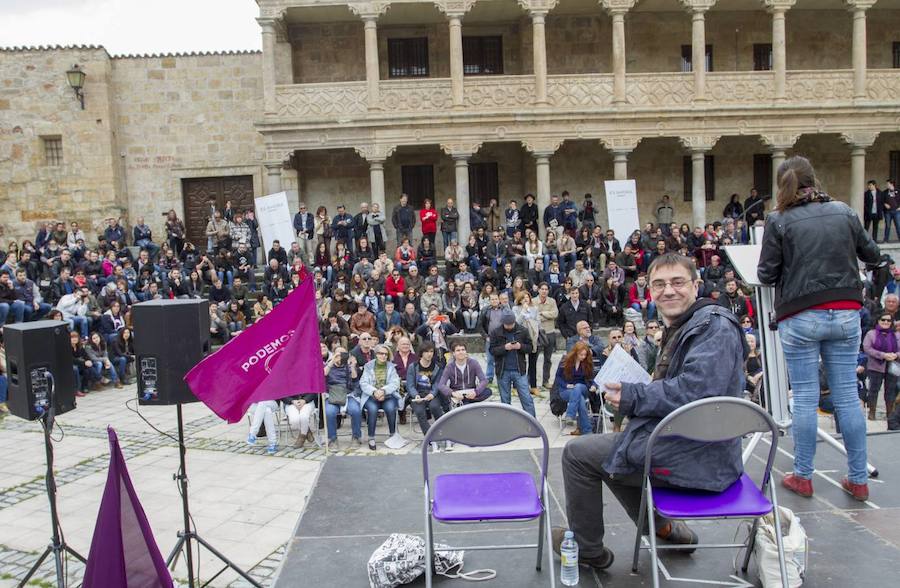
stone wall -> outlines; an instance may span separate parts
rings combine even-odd
[[[118,140],[124,174],[131,220],[142,215],[158,235],[162,234],[163,221],[161,213],[173,208],[183,216],[181,180],[185,178],[239,175],[254,175],[254,195],[263,195],[261,163],[263,152],[262,138],[252,124],[262,109],[262,78],[259,52],[234,54],[115,58],[112,63],[114,93],[118,111]]]
[[[80,222],[86,233],[94,232],[101,227],[103,218],[122,215],[127,205],[121,193],[116,157],[115,108],[111,86],[111,67],[109,57],[104,49],[87,47],[61,50],[0,50],[0,219],[4,240],[34,239],[36,222],[57,219]],[[65,72],[77,63],[86,73],[84,111],[68,85]],[[63,151],[62,166],[47,165],[42,137],[61,137]]]

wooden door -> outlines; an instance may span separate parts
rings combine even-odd
[[[184,219],[186,227],[187,240],[193,243],[199,250],[205,250],[207,242],[205,230],[210,218],[210,205],[214,203],[216,210],[220,211],[224,209],[226,201],[230,200],[235,210],[244,211],[254,207],[253,182],[252,176],[237,176],[201,178],[188,178],[182,180],[184,212]]]

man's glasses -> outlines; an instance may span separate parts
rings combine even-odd
[[[687,287],[691,282],[691,280],[683,278],[677,278],[670,280],[655,280],[650,283],[651,289],[656,292],[663,292],[667,286],[671,285],[674,290],[679,291]]]

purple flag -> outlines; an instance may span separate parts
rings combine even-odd
[[[250,405],[259,401],[279,399],[289,395],[325,392],[324,365],[321,356],[313,281],[307,277],[279,305],[216,352],[200,362],[184,378],[193,393],[216,414],[230,423],[240,422]]]
[[[149,588],[173,588],[173,582],[153,537],[152,531],[130,479],[115,430],[109,426],[110,462],[107,480],[99,510],[83,582],[83,588],[124,588],[138,586]]]

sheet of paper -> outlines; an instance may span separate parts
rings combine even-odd
[[[632,383],[648,383],[652,381],[650,374],[627,352],[620,346],[616,346],[606,360],[604,364],[595,377],[594,381],[600,392],[604,391],[604,384],[621,382]]]

